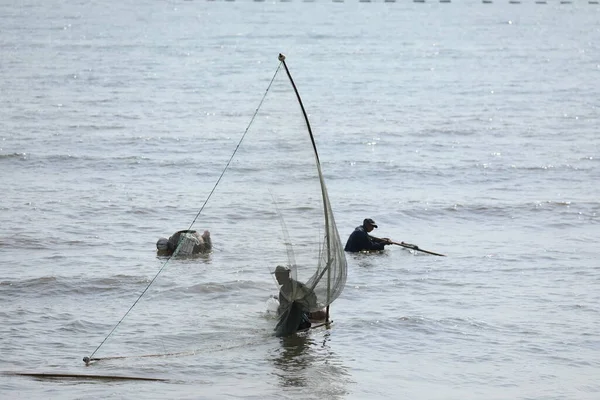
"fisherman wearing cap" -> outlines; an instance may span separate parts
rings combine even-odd
[[[373,229],[378,227],[373,219],[368,218],[364,220],[362,225],[355,228],[355,229],[349,237],[345,247],[345,251],[350,252],[354,252],[378,250],[383,250],[386,245],[392,244],[391,240],[386,238],[381,239],[372,237],[369,234]]]
[[[277,312],[281,318],[286,312],[288,317],[292,314],[299,313],[293,319],[298,322],[292,327],[285,327],[286,331],[294,332],[300,330],[310,328],[311,324],[310,319],[316,317],[311,314],[310,310],[315,308],[317,304],[317,297],[313,290],[302,283],[297,281],[290,276],[291,270],[287,267],[278,264],[273,273],[279,285],[281,285],[278,298],[279,302],[279,306]],[[281,326],[278,324],[277,330]]]
[[[303,309],[308,313],[310,309],[315,307],[317,303],[317,299],[315,293],[304,284],[295,280],[290,276],[291,270],[287,267],[279,265],[275,269],[274,274],[277,281],[281,286],[279,294],[279,303],[278,314],[280,314],[287,309],[290,303],[295,301],[300,303]]]

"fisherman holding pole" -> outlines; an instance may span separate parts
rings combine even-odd
[[[406,248],[438,256],[445,256],[445,255],[421,249],[415,245],[402,242],[395,242],[388,238],[379,238],[369,235],[369,233],[379,226],[370,218],[365,218],[363,224],[355,228],[355,229],[349,237],[345,247],[345,251],[350,252],[354,252],[380,250],[384,250],[385,246],[393,244]]]
[[[387,238],[378,239],[368,234],[379,226],[370,218],[366,218],[360,226],[356,227],[348,239],[344,250],[348,252],[354,252],[378,250],[383,250],[386,245],[392,244],[391,240]]]

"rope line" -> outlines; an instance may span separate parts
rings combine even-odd
[[[151,358],[162,358],[173,357],[192,356],[202,354],[208,354],[222,351],[226,351],[244,347],[258,345],[264,343],[264,337],[257,339],[253,337],[251,338],[240,338],[240,340],[229,344],[218,344],[208,348],[201,348],[178,352],[133,355],[123,356],[113,356],[97,358],[90,358],[88,363],[96,362],[128,359]],[[326,321],[313,324],[310,328],[304,329],[298,332],[304,332],[316,329],[324,326],[329,329],[329,324],[334,321]],[[257,331],[257,333],[264,333],[264,331]],[[272,335],[268,336],[273,339]]]
[[[281,67],[282,63],[280,62],[262,98],[251,119],[242,136],[236,146],[226,165],[203,204],[188,228],[190,230],[200,215],[219,184],[230,165],[241,144],[253,123]],[[135,306],[141,299],[150,287],[158,277],[172,258],[178,253],[179,247],[179,243],[173,255],[169,256],[157,273],[135,301],[123,316],[104,339],[90,355],[89,357],[84,357],[83,361],[88,365],[96,353],[107,340],[114,332]]]

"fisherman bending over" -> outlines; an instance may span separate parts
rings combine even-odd
[[[383,238],[381,239],[372,237],[369,234],[373,229],[379,227],[372,219],[368,218],[364,220],[362,225],[355,228],[355,229],[349,237],[345,247],[345,251],[350,252],[354,252],[378,250],[383,250],[386,245],[392,244],[391,240],[387,238]]]
[[[317,308],[317,297],[313,290],[312,290],[304,284],[290,277],[290,269],[286,267],[279,265],[274,272],[277,282],[281,285],[279,293],[279,304],[277,312],[280,319],[275,329],[277,337],[287,336],[300,330],[307,329],[311,327],[310,319],[322,317],[322,312],[311,313],[310,310]]]
[[[173,256],[177,249],[176,255],[183,256],[187,256],[210,252],[212,248],[212,243],[209,230],[205,230],[201,236],[196,230],[184,230],[174,233],[169,239],[165,238],[160,238],[156,244],[158,256]]]

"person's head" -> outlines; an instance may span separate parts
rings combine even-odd
[[[280,265],[278,265],[275,269],[275,271],[273,272],[278,283],[282,285],[288,282],[290,278],[290,269],[284,266]]]
[[[157,250],[162,251],[166,251],[169,249],[168,244],[168,239],[163,237],[164,238],[159,238],[156,244]]]
[[[366,232],[371,232],[373,229],[378,227],[374,220],[370,218],[364,219],[363,226]]]

